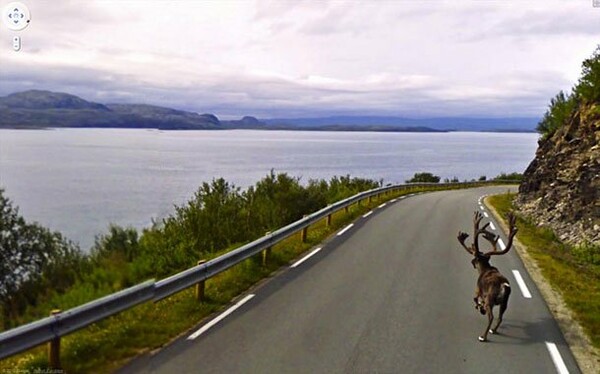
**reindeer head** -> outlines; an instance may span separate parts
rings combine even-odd
[[[476,211],[473,218],[474,232],[473,243],[468,247],[465,242],[469,235],[464,232],[459,232],[457,238],[460,243],[467,252],[473,256],[472,263],[473,267],[480,271],[483,269],[491,267],[489,263],[491,256],[496,255],[502,255],[507,253],[510,249],[512,247],[513,239],[517,232],[516,224],[516,217],[511,212],[508,217],[509,225],[508,243],[503,251],[498,251],[497,244],[500,236],[486,230],[490,223],[486,223],[483,227],[479,227],[482,220],[483,216],[480,212]],[[492,250],[485,253],[480,252],[478,240],[480,234],[492,245]]]

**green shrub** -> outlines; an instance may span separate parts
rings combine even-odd
[[[547,139],[553,135],[558,129],[567,123],[569,119],[577,110],[580,104],[600,103],[600,45],[590,57],[582,62],[582,72],[577,84],[572,88],[572,94],[565,94],[562,90],[552,99],[548,108],[541,121],[538,123],[537,130],[541,135],[543,139]]]
[[[580,101],[584,103],[596,103],[600,102],[600,44],[591,57],[583,61],[582,66],[582,74],[574,91]]]
[[[410,180],[406,180],[406,183],[439,183],[440,179],[440,177],[428,172],[423,172],[419,173],[415,173],[414,175]]]
[[[555,133],[557,129],[564,125],[573,114],[577,106],[575,97],[572,95],[566,94],[561,90],[554,98],[552,98],[548,109],[539,123],[538,122],[537,130],[542,136],[545,139],[549,138]]]
[[[495,177],[494,180],[499,180],[514,181],[518,182],[523,180],[523,174],[515,172],[508,174],[507,174],[503,172],[502,173]]]

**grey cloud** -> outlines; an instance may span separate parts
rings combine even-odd
[[[198,84],[191,87],[169,87],[144,83],[130,75],[111,73],[93,69],[56,67],[38,70],[28,67],[23,69],[11,69],[0,77],[0,95],[31,88],[47,89],[72,93],[89,100],[105,103],[115,102],[146,103],[202,112],[212,112],[220,116],[237,117],[244,115],[257,115],[263,117],[306,115],[325,115],[357,113],[375,115],[413,115],[435,116],[460,115],[483,116],[510,114],[515,115],[538,115],[550,97],[544,92],[554,89],[541,87],[539,92],[524,93],[516,92],[509,98],[484,97],[463,99],[442,98],[431,88],[390,91],[361,91],[324,89],[304,86],[293,82],[273,79],[255,79],[239,76],[215,85]]]
[[[590,6],[588,11],[582,12],[581,9],[571,9],[560,12],[553,10],[542,11],[536,10],[527,11],[513,17],[493,21],[488,25],[483,24],[481,29],[477,30],[466,30],[462,33],[465,41],[476,41],[500,37],[526,38],[537,37],[562,36],[585,36],[600,37],[600,9],[594,8]]]

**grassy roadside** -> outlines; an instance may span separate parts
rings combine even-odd
[[[566,305],[572,312],[576,320],[581,326],[595,349],[600,352],[600,248],[591,246],[573,246],[561,243],[551,230],[538,226],[530,220],[525,217],[517,215],[517,224],[519,231],[517,238],[526,248],[526,253],[536,264],[545,280],[558,292]],[[502,194],[488,197],[487,202],[505,219],[508,212],[513,210],[513,200],[516,194]],[[596,368],[600,367],[600,357],[595,357]]]
[[[194,289],[189,289],[157,303],[147,303],[95,324],[63,338],[61,342],[61,361],[64,370],[69,373],[90,372],[108,372],[113,371],[138,354],[162,347],[213,313],[222,309],[234,298],[262,279],[268,276],[293,260],[347,224],[383,202],[399,196],[417,192],[446,189],[441,187],[434,186],[426,188],[415,188],[384,196],[369,203],[365,201],[360,205],[354,204],[346,213],[343,209],[333,215],[332,226],[326,227],[324,220],[310,226],[306,243],[299,242],[299,233],[276,245],[273,249],[271,259],[265,267],[259,259],[250,259],[207,281],[206,288],[207,300],[201,304],[194,299]],[[48,365],[45,346],[42,346],[0,362],[0,372],[17,369],[27,372],[33,372]],[[212,254],[216,257],[227,251]]]

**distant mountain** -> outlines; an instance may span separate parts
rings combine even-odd
[[[526,117],[504,118],[479,118],[457,117],[447,117],[416,119],[401,117],[379,116],[333,116],[331,117],[303,118],[279,118],[262,120],[269,126],[293,126],[305,128],[321,128],[327,126],[342,126],[346,129],[355,126],[360,128],[369,127],[382,127],[388,129],[400,128],[404,129],[417,128],[415,129],[424,128],[445,131],[482,131],[505,132],[534,132],[540,118]]]
[[[314,118],[296,118],[259,120],[250,116],[246,116],[239,120],[219,120],[214,114],[202,114],[146,104],[103,104],[87,101],[71,94],[37,90],[30,90],[0,97],[0,128],[48,128],[52,127],[97,128],[153,128],[167,130],[200,130],[245,129],[325,131],[431,132],[454,131],[535,131],[538,118],[446,118],[412,119],[400,117],[355,116],[345,116]]]
[[[76,96],[69,94],[38,90],[30,90],[28,91],[11,94],[5,97],[0,97],[0,108],[21,109],[33,109],[37,110],[44,109],[85,109],[105,111],[109,110],[105,105],[89,102]]]
[[[0,128],[10,128],[85,127],[120,128],[152,128],[169,130],[192,129],[224,129],[218,118],[211,114],[200,114],[156,106],[139,104],[112,104],[106,105],[90,102],[70,94],[36,90],[32,90],[9,95],[5,97],[0,97]]]

